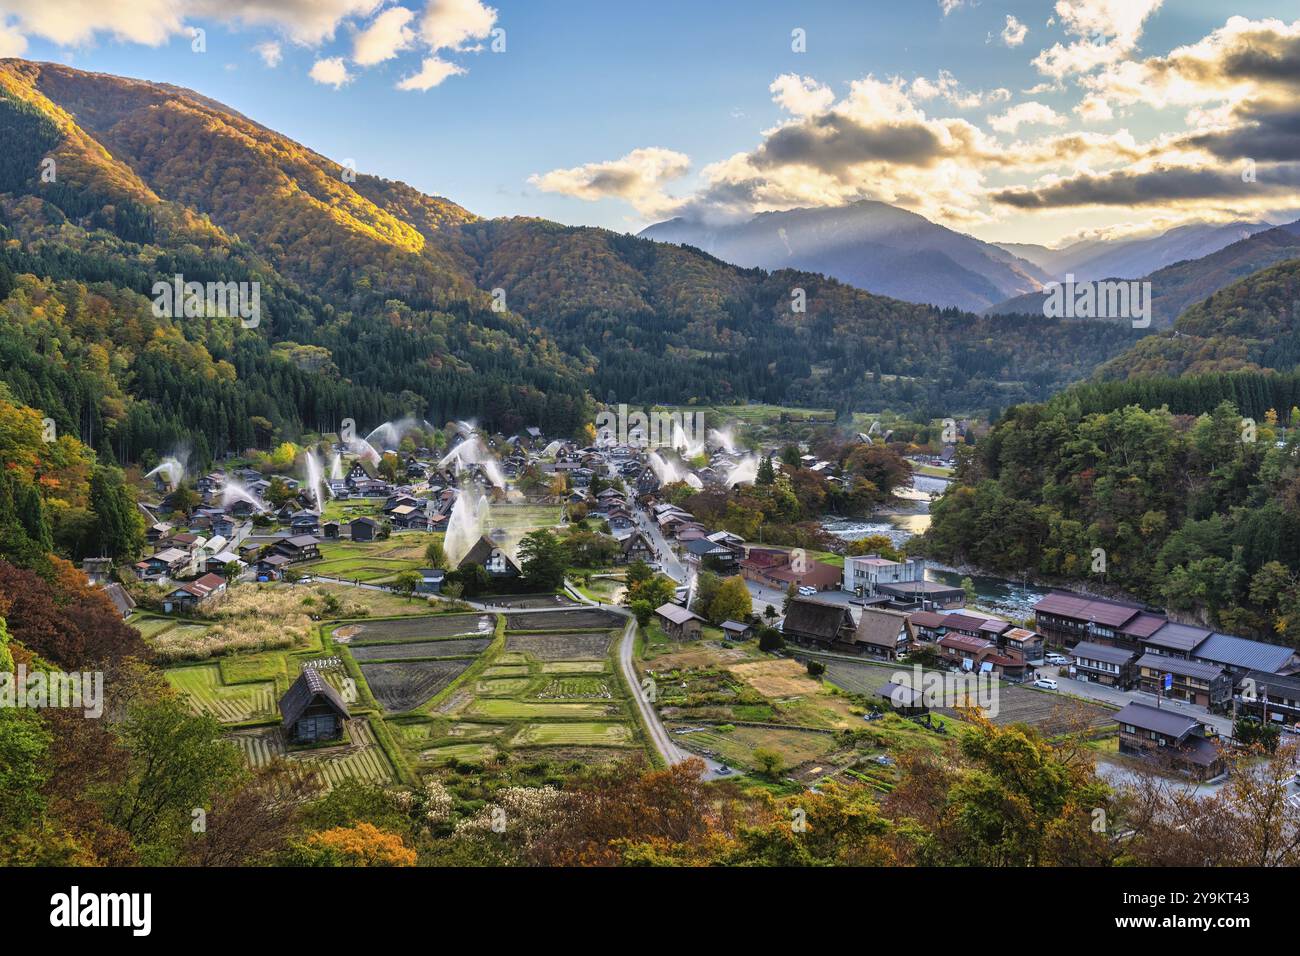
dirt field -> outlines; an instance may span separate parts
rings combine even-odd
[[[358,661],[450,658],[477,655],[490,645],[491,638],[477,638],[464,640],[448,640],[383,644],[368,644],[357,646],[350,646],[351,655]]]
[[[619,615],[604,611],[588,609],[566,611],[542,612],[522,614],[507,614],[507,630],[575,629],[580,628],[611,628],[624,625],[624,618]]]
[[[807,675],[806,668],[795,660],[780,659],[731,665],[726,669],[752,686],[766,697],[773,698],[800,696],[812,696],[821,692],[821,685]]]
[[[333,633],[334,640],[354,645],[370,643],[393,643],[407,641],[424,641],[435,639],[474,635],[491,635],[496,622],[491,614],[453,614],[449,615],[428,615],[412,617],[408,619],[352,623],[336,628]]]
[[[506,650],[526,653],[542,661],[579,660],[603,660],[607,655],[612,638],[608,631],[572,634],[507,634]]]
[[[374,696],[387,713],[399,713],[413,709],[431,698],[467,669],[472,661],[466,659],[445,661],[419,661],[394,663],[362,664],[361,670]]]

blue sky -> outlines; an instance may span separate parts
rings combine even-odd
[[[1123,70],[1209,39],[1235,15],[1261,26],[1220,36],[1201,58],[1225,55],[1232,44],[1291,43],[1290,27],[1300,15],[1293,0],[1062,0],[1058,3],[914,0],[886,2],[589,2],[585,0],[496,0],[487,11],[478,0],[403,0],[410,17],[372,0],[109,0],[89,23],[76,0],[0,0],[0,52],[185,86],[212,97],[336,160],[449,197],[482,216],[524,215],[631,230],[672,213],[732,215],[763,209],[881,197],[985,238],[1049,241],[1084,230],[1136,228],[1195,217],[1261,216],[1300,205],[1283,191],[1179,197],[1141,209],[1111,200],[1081,205],[1071,198],[990,199],[1000,189],[1032,192],[1057,179],[1109,175],[1108,185],[1130,168],[1192,169],[1208,162],[1160,140],[1197,131],[1237,131],[1251,103],[1277,99],[1275,87],[1209,88],[1155,102]],[[358,65],[356,36],[386,12],[407,24],[391,60]],[[1100,138],[1086,159],[1016,166],[1008,154],[1062,148],[1058,138],[1077,130]],[[879,145],[912,129],[921,138],[948,141],[941,154],[882,159]],[[1069,53],[1093,43],[1105,63],[1047,71],[1033,61],[1057,43]],[[430,56],[464,70],[423,91],[396,88]],[[827,127],[870,133],[864,155],[828,157]],[[798,113],[774,101],[773,83],[783,76],[798,80],[813,105]],[[465,24],[469,34],[440,48],[421,27],[436,12],[443,30]],[[1111,116],[1084,121],[1076,109],[1099,89]],[[1222,149],[1210,159],[1231,173],[1241,158]],[[1034,103],[1023,124],[992,117]],[[189,27],[205,30],[206,52],[193,53]],[[269,67],[257,48],[278,43],[279,61]],[[806,51],[792,51],[794,29],[806,31]],[[1293,183],[1283,156],[1277,184]]]

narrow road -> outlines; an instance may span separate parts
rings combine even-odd
[[[627,616],[627,622],[621,637],[618,651],[620,670],[645,727],[656,750],[668,765],[677,765],[693,757],[702,760],[707,768],[700,778],[706,780],[723,779],[737,775],[738,771],[732,770],[725,774],[720,772],[724,765],[716,761],[692,753],[678,746],[660,718],[653,703],[647,699],[636,672],[634,658],[637,623],[635,618],[624,608],[594,602],[582,595],[573,585],[566,581],[566,589],[571,597],[589,606],[597,606]]]

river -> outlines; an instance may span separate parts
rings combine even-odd
[[[821,525],[828,533],[845,540],[854,540],[871,535],[885,535],[897,548],[912,537],[927,530],[931,522],[930,509],[931,496],[941,495],[948,483],[945,479],[916,474],[912,486],[896,494],[896,504],[877,513],[867,520],[825,519]],[[978,606],[992,612],[1019,618],[1027,617],[1035,603],[1049,592],[1017,581],[985,575],[967,575],[942,567],[928,567],[925,579],[953,586],[960,586],[964,577],[971,577],[975,586]]]

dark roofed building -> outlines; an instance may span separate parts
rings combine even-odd
[[[281,700],[279,706],[284,731],[290,742],[303,744],[342,739],[344,723],[351,717],[346,706],[338,692],[313,668],[306,667]]]
[[[1120,730],[1119,748],[1121,753],[1168,762],[1171,768],[1199,779],[1206,779],[1220,775],[1224,769],[1224,762],[1214,743],[1205,737],[1203,725],[1191,716],[1139,703],[1130,703],[1114,715]]]
[[[1278,724],[1287,725],[1300,731],[1300,675],[1284,676],[1262,671],[1251,670],[1238,677],[1234,698],[1239,714]]]
[[[1195,649],[1213,633],[1205,628],[1173,622],[1169,622],[1141,642],[1145,649],[1161,654],[1186,658],[1190,657]]]
[[[1091,598],[1066,592],[1051,592],[1034,606],[1036,629],[1055,645],[1070,647],[1081,640],[1097,643],[1114,643],[1125,640],[1121,631],[1144,610],[1140,606],[1105,600]]]
[[[814,600],[796,598],[791,600],[781,628],[785,637],[794,641],[828,647],[837,643],[848,645],[853,643],[857,627],[848,608],[842,605],[832,604]]]
[[[278,541],[273,550],[294,562],[312,560],[320,557],[318,539],[311,535],[295,535]]]
[[[1136,665],[1141,689],[1164,697],[1186,701],[1213,709],[1222,709],[1230,703],[1233,685],[1230,675],[1219,665],[1149,652],[1139,659]],[[1172,678],[1166,683],[1166,674]]]
[[[1113,646],[1081,641],[1070,652],[1074,662],[1075,675],[1078,679],[1128,690],[1134,685],[1137,672],[1135,664],[1138,655],[1134,651]]]
[[[482,536],[459,563],[457,568],[463,568],[469,565],[476,564],[483,566],[492,578],[515,578],[521,576],[522,572],[518,564],[504,551],[487,536]]]
[[[882,608],[863,607],[854,637],[854,646],[868,655],[893,662],[906,653],[910,643],[910,638],[906,624],[906,614]]]
[[[120,615],[124,618],[128,617],[136,606],[136,602],[120,583],[113,582],[105,586],[104,591]]]
[[[891,682],[884,683],[877,692],[877,696],[885,699],[893,710],[905,716],[921,715],[927,712],[928,708],[924,702],[924,693],[907,685]]]
[[[1214,633],[1194,650],[1192,659],[1221,665],[1235,674],[1242,674],[1254,670],[1283,675],[1293,674],[1300,670],[1300,659],[1292,648],[1247,639],[1220,633]]]

